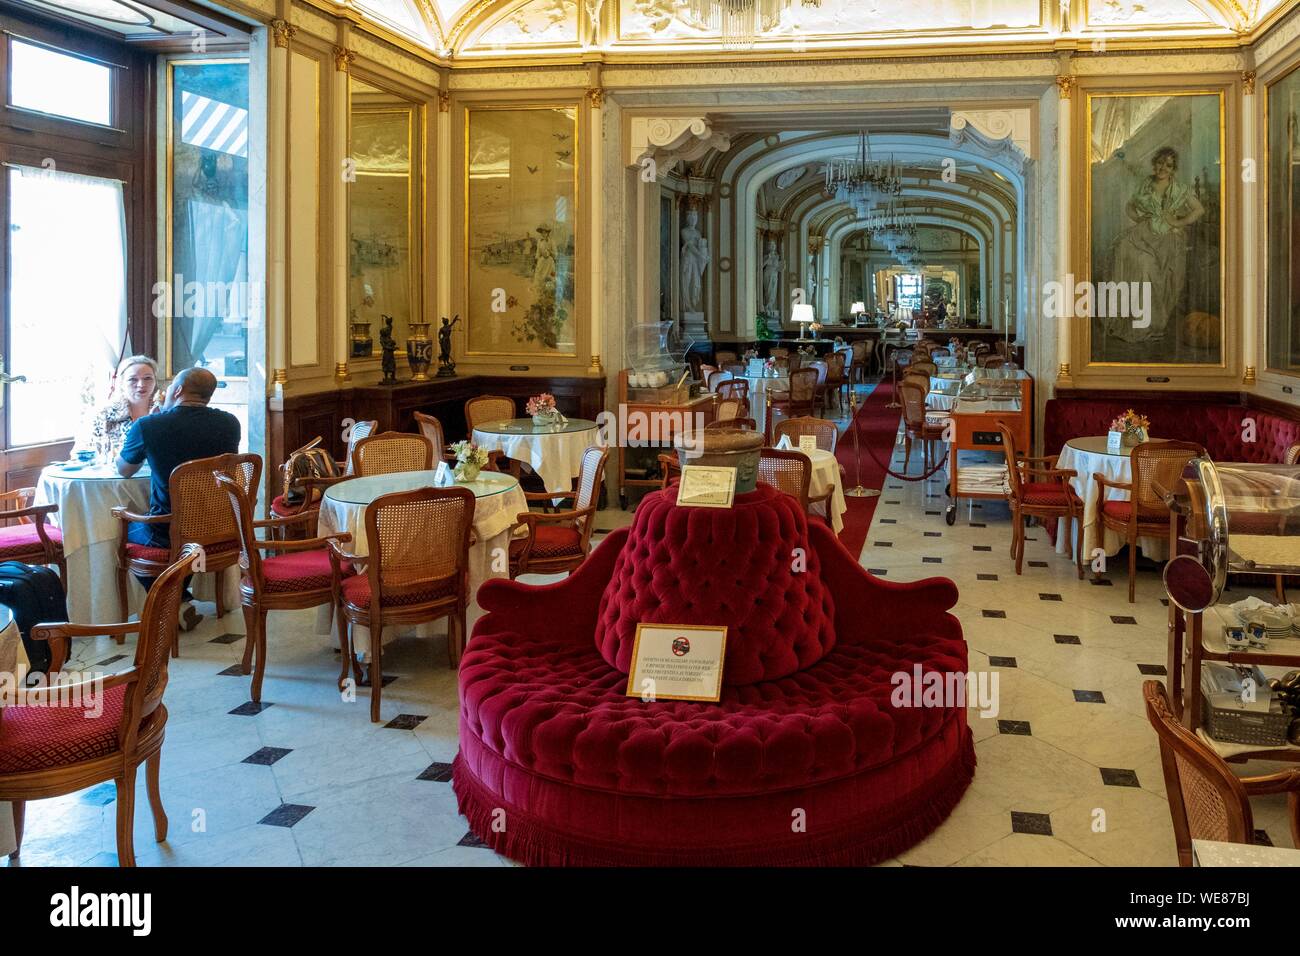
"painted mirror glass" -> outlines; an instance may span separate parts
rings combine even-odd
[[[420,319],[416,246],[418,214],[418,107],[405,99],[352,77],[350,81],[351,125],[349,156],[353,178],[349,188],[349,280],[350,358],[363,358],[379,352],[380,335],[386,315],[393,317],[393,334],[399,342],[407,338],[410,321]]]
[[[466,307],[468,314],[468,348],[471,353],[540,355],[576,355],[575,286],[575,254],[577,139],[575,106],[538,108],[466,110]]]
[[[1300,371],[1300,216],[1296,215],[1300,207],[1300,67],[1268,86],[1267,131],[1268,260],[1266,273],[1268,313],[1268,363],[1270,368],[1288,371]]]
[[[1071,304],[1075,316],[1090,315],[1090,359],[1095,364],[1136,365],[1220,365],[1223,361],[1223,101],[1221,93],[1180,93],[1094,94],[1088,97],[1087,237],[1089,275],[1080,275]]]

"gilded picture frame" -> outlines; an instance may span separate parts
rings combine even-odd
[[[1073,301],[1084,327],[1084,358],[1088,368],[1226,369],[1228,359],[1227,313],[1230,301],[1227,268],[1227,138],[1225,89],[1210,87],[1187,89],[1170,87],[1131,91],[1088,90],[1084,98],[1082,158],[1084,167],[1083,238],[1077,279],[1091,298],[1084,306],[1077,290],[1063,290]]]
[[[1300,375],[1300,61],[1268,80],[1264,88],[1263,106],[1265,226],[1264,280],[1265,326],[1265,363],[1269,371],[1291,376]],[[1286,105],[1286,111],[1279,110],[1279,105]]]
[[[579,212],[581,104],[548,102],[504,105],[471,103],[464,109],[463,204],[462,259],[467,356],[504,356],[526,360],[571,359],[580,355],[579,284],[582,245]]]

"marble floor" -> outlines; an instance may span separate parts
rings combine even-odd
[[[943,523],[942,481],[910,482],[888,479],[860,562],[893,582],[942,575],[957,582],[971,669],[997,672],[1000,692],[996,719],[970,712],[979,764],[973,784],[951,816],[938,830],[891,865],[1174,865],[1174,846],[1155,737],[1142,712],[1141,682],[1165,668],[1165,611],[1155,567],[1141,569],[1135,605],[1127,604],[1122,566],[1100,584],[1077,580],[1070,560],[1054,553],[1042,529],[1030,529],[1024,574],[1018,577],[1008,556],[1011,518],[1003,502],[984,501],[971,520],[963,504],[955,527]],[[499,866],[511,863],[478,844],[457,812],[449,778],[457,743],[457,689],[441,640],[398,639],[385,653],[384,723],[370,724],[366,690],[349,702],[336,693],[337,657],[330,637],[315,633],[315,611],[273,613],[267,678],[260,712],[248,700],[248,678],[236,673],[244,644],[239,613],[216,620],[209,609],[199,629],[181,636],[181,656],[172,663],[161,789],[171,826],[167,843],[155,844],[141,776],[136,815],[136,852],[139,865],[328,865]],[[115,788],[109,783],[70,796],[30,803],[21,866],[114,865]],[[77,642],[74,666],[112,670],[131,652],[106,638]],[[1256,824],[1276,846],[1291,846],[1282,798],[1256,800]],[[599,514],[599,528],[607,530],[632,520],[616,506]]]

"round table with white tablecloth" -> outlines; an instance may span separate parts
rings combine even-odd
[[[118,622],[120,615],[117,591],[117,548],[122,524],[112,515],[113,507],[121,507],[138,514],[149,513],[150,471],[147,465],[130,478],[120,476],[113,465],[71,463],[51,465],[42,470],[36,488],[35,503],[54,503],[60,510],[50,518],[60,528],[68,568],[67,607],[70,622],[89,624]],[[227,569],[222,576],[226,608],[238,608],[238,568]],[[146,591],[128,574],[128,618],[141,612]],[[196,575],[193,594],[200,600],[213,600],[213,574]]]
[[[528,503],[516,479],[507,474],[482,471],[476,481],[454,483],[474,492],[476,498],[473,525],[475,539],[469,550],[469,585],[471,601],[479,586],[490,578],[509,577],[508,559],[511,527],[521,513],[528,511]],[[322,497],[318,526],[319,536],[348,531],[353,541],[343,549],[361,556],[369,554],[365,522],[366,506],[382,495],[430,487],[445,486],[449,470],[405,472],[350,479],[330,486]],[[353,645],[360,656],[369,650],[368,628],[356,627],[353,636]],[[327,606],[318,617],[317,630],[323,633],[328,631],[330,610]],[[411,633],[410,629],[387,628],[385,639]],[[419,625],[413,631],[421,637],[432,634],[431,625]],[[426,533],[428,529],[412,529],[412,534]]]
[[[596,422],[582,419],[571,419],[556,425],[535,425],[531,418],[519,418],[484,423],[473,429],[472,441],[489,450],[497,450],[512,459],[526,463],[540,476],[548,492],[570,492],[573,487],[573,480],[580,475],[583,454],[587,447],[598,444],[598,427]]]
[[[749,417],[755,421],[757,431],[766,435],[767,425],[767,400],[770,391],[776,399],[778,393],[787,393],[779,396],[783,400],[789,397],[790,381],[788,375],[767,377],[767,376],[744,375],[735,377],[747,381],[749,385],[748,397],[750,412]]]
[[[1083,544],[1085,559],[1089,558],[1097,545],[1095,537],[1098,503],[1098,486],[1092,474],[1100,472],[1107,480],[1126,483],[1131,481],[1131,447],[1123,447],[1113,451],[1109,449],[1107,436],[1089,436],[1068,440],[1061,451],[1055,467],[1062,470],[1072,470],[1078,474],[1070,482],[1084,504],[1084,533]],[[1168,541],[1164,536],[1138,537],[1138,547],[1149,558],[1162,561],[1168,557]],[[1075,539],[1075,529],[1060,518],[1056,538],[1057,553],[1070,553]],[[1102,547],[1107,557],[1118,553],[1127,541],[1118,531],[1106,529]],[[1128,493],[1108,487],[1106,500],[1128,500]]]
[[[0,681],[4,681],[4,686],[0,690],[17,687],[17,657],[20,638],[12,613],[7,608],[0,606]],[[11,804],[0,800],[0,857],[8,856],[16,847],[16,837]],[[5,706],[5,700],[3,694],[0,694],[0,711]],[[0,714],[0,727],[3,722],[3,714]]]
[[[815,498],[825,494],[829,487],[834,486],[834,491],[829,502],[831,525],[837,535],[843,528],[842,517],[847,508],[843,492],[844,478],[840,471],[838,461],[833,453],[818,448],[810,456],[813,465],[809,491],[810,498]],[[816,505],[813,510],[819,514],[825,513],[826,505]]]

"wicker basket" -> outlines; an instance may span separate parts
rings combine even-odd
[[[1202,694],[1202,710],[1204,717],[1204,728],[1207,734],[1214,739],[1221,742],[1271,747],[1287,745],[1287,731],[1293,716],[1288,709],[1276,713],[1270,712],[1249,711],[1232,707],[1215,707],[1208,695]]]

